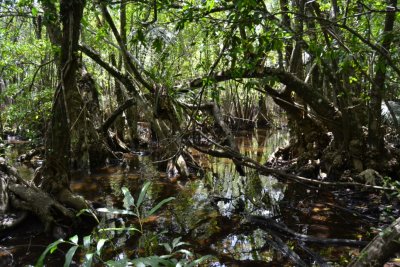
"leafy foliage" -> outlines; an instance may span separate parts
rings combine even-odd
[[[99,227],[90,235],[83,237],[79,243],[79,237],[75,235],[67,240],[61,239],[49,244],[36,263],[36,267],[44,266],[45,258],[50,254],[54,253],[58,248],[60,244],[66,244],[71,246],[65,255],[65,259],[64,266],[70,266],[74,256],[78,249],[82,251],[83,255],[83,259],[82,266],[92,266],[94,261],[102,261],[102,252],[107,245],[113,246],[117,249],[115,246],[124,246],[124,244],[117,244],[113,239],[114,234],[108,233],[125,232],[139,233],[143,235],[144,231],[142,221],[147,217],[157,212],[163,206],[174,199],[173,197],[167,198],[159,202],[148,212],[141,210],[147,192],[151,186],[151,182],[145,182],[136,201],[125,186],[121,189],[124,196],[124,210],[109,208],[99,208],[97,211],[108,214],[116,214],[126,216],[134,216],[139,220],[140,228],[129,226],[108,228],[110,227]],[[193,260],[195,254],[181,247],[189,244],[181,241],[181,238],[175,238],[171,244],[165,243],[159,244],[164,247],[167,253],[167,255],[143,257],[142,258],[130,259],[125,256],[116,260],[109,260],[102,263],[108,266],[127,266],[131,265],[140,266],[195,266],[209,258],[209,256],[204,256],[198,259]]]

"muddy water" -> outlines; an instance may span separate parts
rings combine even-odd
[[[127,159],[123,167],[108,167],[90,175],[77,174],[72,185],[73,190],[98,205],[108,207],[121,208],[123,196],[121,190],[123,186],[128,187],[136,199],[141,187],[145,181],[152,181],[146,200],[141,208],[143,214],[162,200],[171,196],[176,198],[153,216],[143,219],[143,235],[127,234],[115,234],[114,242],[118,248],[104,257],[117,259],[124,255],[130,257],[145,256],[163,253],[158,244],[165,242],[170,243],[176,236],[191,244],[186,248],[200,255],[213,255],[205,266],[291,266],[290,262],[278,252],[271,247],[270,237],[264,230],[240,226],[244,216],[248,214],[275,218],[299,233],[325,238],[349,238],[356,239],[364,236],[366,230],[362,218],[356,217],[341,207],[342,203],[338,203],[338,197],[333,193],[321,192],[314,188],[310,188],[297,184],[283,183],[271,176],[262,175],[248,168],[246,177],[239,176],[230,160],[213,158],[192,151],[195,157],[206,171],[205,177],[192,177],[188,180],[170,179],[160,170],[153,157],[134,155]],[[265,162],[276,148],[288,143],[288,133],[281,131],[260,131],[239,133],[236,138],[241,153],[260,162]],[[2,251],[1,258],[6,254],[24,264],[33,264],[47,243],[52,241],[40,235],[26,235],[7,239],[1,247]],[[348,262],[352,255],[358,253],[358,249],[343,247],[331,247],[309,246],[329,262],[340,266]],[[101,227],[113,227],[134,225],[138,226],[137,220],[127,217],[109,216],[102,219],[108,222]],[[53,257],[50,266],[62,265],[63,255],[62,250],[58,256]],[[295,248],[297,243],[289,240],[288,245]],[[299,254],[307,259],[307,255],[299,249]]]

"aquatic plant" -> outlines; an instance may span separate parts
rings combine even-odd
[[[115,241],[117,232],[132,232],[144,234],[143,225],[144,220],[156,212],[167,203],[175,199],[173,196],[162,200],[155,205],[148,211],[142,208],[147,192],[151,186],[151,182],[146,182],[143,186],[136,201],[127,187],[122,187],[121,190],[124,196],[123,203],[123,209],[107,208],[101,208],[97,209],[98,212],[115,215],[135,216],[140,227],[133,226],[111,227],[107,227],[104,221],[89,235],[83,237],[80,243],[79,238],[76,234],[68,239],[61,238],[48,245],[35,264],[36,267],[44,266],[44,261],[46,257],[56,251],[62,243],[71,246],[65,255],[64,267],[71,265],[74,256],[79,249],[81,253],[82,266],[92,266],[93,261],[97,260],[108,266],[196,266],[210,256],[204,256],[198,259],[194,259],[193,253],[181,247],[189,244],[182,242],[180,237],[174,239],[171,244],[165,243],[158,244],[165,248],[167,254],[160,256],[156,255],[134,259],[130,259],[124,254],[117,259],[106,261],[102,260],[101,255],[106,243],[109,243],[115,251],[119,247]],[[85,212],[91,212],[88,210],[82,210],[77,216]],[[95,214],[92,215],[98,220]]]

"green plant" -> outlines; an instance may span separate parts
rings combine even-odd
[[[388,176],[384,176],[383,179],[383,186],[386,187],[394,189],[394,191],[389,195],[392,197],[396,198],[400,196],[400,181],[394,179]]]
[[[49,253],[51,254],[57,250],[60,244],[67,244],[71,246],[67,253],[65,254],[65,258],[64,267],[70,266],[73,257],[78,248],[83,249],[88,252],[90,250],[93,240],[91,235],[83,237],[83,244],[79,245],[78,241],[79,239],[77,235],[75,235],[68,240],[60,239],[48,245],[45,250],[41,255],[35,265],[35,267],[44,266],[44,260]],[[85,253],[84,260],[82,266],[91,266],[94,256],[96,255],[100,256],[103,247],[107,239],[99,239],[97,242],[95,251],[90,253]]]
[[[79,239],[77,235],[70,238],[68,240],[60,239],[48,245],[39,258],[35,266],[38,267],[44,266],[44,260],[48,254],[51,254],[57,250],[60,244],[66,244],[71,246],[65,256],[65,261],[64,266],[69,266],[78,248],[81,249],[84,256],[82,266],[91,266],[94,258],[97,257],[101,262],[101,252],[106,242],[110,242],[110,244],[114,244],[113,239],[113,235],[107,235],[111,232],[137,232],[143,235],[143,220],[147,217],[152,215],[164,205],[176,198],[173,197],[167,198],[161,201],[148,211],[141,208],[148,190],[151,184],[150,182],[145,182],[136,201],[125,186],[121,189],[124,196],[123,203],[123,209],[107,208],[100,208],[96,211],[110,214],[127,215],[136,217],[139,224],[139,228],[133,226],[113,227],[99,227],[94,230],[91,235],[83,237],[82,244],[79,244]],[[122,259],[117,262],[110,261],[110,263],[105,263],[109,266],[128,266],[130,261],[127,259]],[[78,216],[87,211],[81,211],[76,215]],[[181,244],[176,243],[172,246],[174,248]]]
[[[154,267],[158,266],[173,267],[179,266],[184,267],[188,267],[197,266],[197,265],[211,257],[210,255],[203,256],[197,259],[193,259],[194,256],[193,253],[186,249],[180,248],[184,245],[188,245],[188,243],[181,241],[181,236],[173,240],[171,244],[165,243],[161,243],[162,247],[163,245],[168,254],[160,256],[154,256],[139,258],[133,260],[127,263],[138,267],[142,267],[149,266]],[[117,265],[112,265],[116,262],[112,261],[108,262],[109,266],[119,266]]]

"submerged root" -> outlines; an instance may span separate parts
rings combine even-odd
[[[17,226],[23,222],[27,217],[28,216],[28,212],[24,211],[18,211],[20,212],[16,212],[10,213],[12,212],[5,214],[0,214],[0,231],[4,231],[4,230],[13,228]]]
[[[17,184],[9,186],[9,191],[13,193],[10,196],[11,204],[14,208],[27,211],[33,213],[41,220],[45,227],[45,231],[48,232],[52,230],[54,226],[58,224],[61,220],[65,226],[68,221],[71,226],[76,220],[75,213],[69,209],[65,207],[48,194],[38,188],[34,187],[28,187]]]
[[[44,225],[46,232],[51,232],[58,228],[67,229],[77,228],[80,218],[76,217],[76,212],[89,207],[82,197],[75,195],[68,189],[61,189],[58,194],[53,196],[42,189],[22,179],[18,174],[15,169],[10,166],[4,160],[0,162],[0,180],[1,184],[0,191],[0,230],[5,230],[14,227],[23,222],[29,213],[36,215]]]
[[[59,192],[57,198],[60,202],[64,204],[68,207],[73,209],[77,211],[80,211],[88,208],[88,205],[84,198],[78,195],[74,194],[69,190],[67,189],[63,189],[63,190]]]

